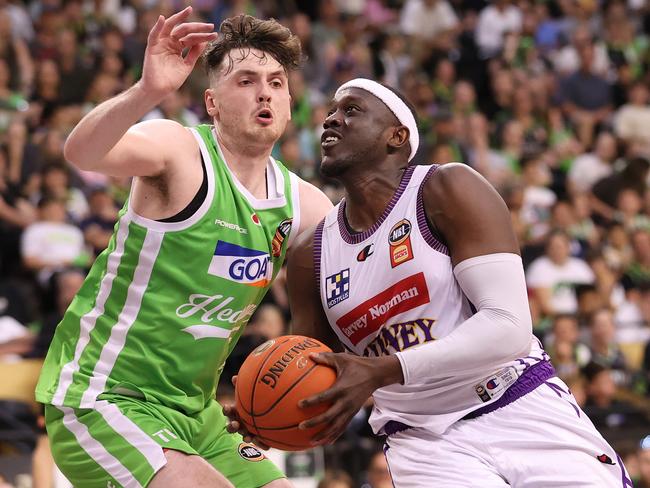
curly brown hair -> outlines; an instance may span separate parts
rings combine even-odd
[[[246,14],[241,14],[224,20],[221,24],[219,29],[220,35],[215,41],[211,42],[202,55],[205,68],[208,74],[211,75],[219,70],[226,56],[229,61],[224,74],[231,72],[234,63],[232,51],[237,49],[240,55],[236,60],[243,60],[249,55],[252,49],[260,50],[265,54],[261,59],[265,58],[267,53],[281,64],[286,71],[297,69],[302,61],[302,53],[300,41],[288,28],[283,26],[274,19],[262,20]]]

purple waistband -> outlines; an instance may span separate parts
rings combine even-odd
[[[554,368],[549,361],[542,361],[527,369],[523,373],[512,386],[508,388],[504,394],[495,402],[473,411],[466,415],[462,420],[472,419],[499,409],[511,403],[529,393],[535,389],[550,378],[556,375]]]
[[[477,409],[464,416],[461,420],[473,419],[501,408],[511,403],[532,391],[549,379],[556,375],[556,373],[550,361],[542,361],[526,369],[512,386],[508,388],[504,394],[499,399],[493,403]],[[386,423],[382,429],[385,435],[391,435],[412,428],[402,422],[390,420]]]

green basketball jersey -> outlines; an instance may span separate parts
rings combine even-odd
[[[127,202],[121,212],[108,248],[97,258],[86,280],[58,326],[47,356],[36,391],[36,399],[40,402],[79,408],[91,408],[100,394],[107,392],[134,395],[191,413],[201,410],[215,394],[216,385],[225,361],[283,263],[290,233],[298,229],[298,179],[279,163],[270,160],[267,171],[270,199],[258,200],[247,191],[230,171],[217,144],[211,126],[200,126],[192,130],[199,143],[207,171],[208,189],[206,199],[194,215],[184,221],[169,223],[150,220],[136,214]]]

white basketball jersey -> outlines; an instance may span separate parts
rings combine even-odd
[[[351,233],[345,219],[345,200],[338,204],[317,228],[314,243],[315,272],[319,284],[323,308],[331,326],[347,350],[357,355],[370,356],[387,355],[445,337],[475,312],[455,279],[448,250],[431,232],[424,210],[422,199],[423,182],[437,169],[436,165],[411,167],[406,170],[399,187],[378,221],[364,233]],[[369,422],[375,432],[379,432],[388,421],[395,421],[414,427],[426,427],[441,433],[450,425],[470,412],[496,401],[511,384],[530,366],[548,358],[535,338],[528,357],[502,364],[486,364],[483,374],[455,375],[416,385],[393,385],[377,390],[374,394],[375,406]],[[485,347],[499,347],[499,344],[485,344]]]

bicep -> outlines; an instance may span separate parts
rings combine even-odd
[[[424,192],[424,203],[428,216],[447,243],[454,265],[472,257],[497,253],[512,253],[519,254],[519,248],[508,209],[504,201],[491,185],[475,171],[462,164],[445,165],[436,171],[427,182]]]
[[[112,176],[122,177],[129,176],[158,176],[167,169],[168,163],[187,157],[190,151],[198,151],[198,146],[194,138],[186,128],[175,122],[167,120],[153,120],[138,123],[132,126],[107,154],[104,158],[96,163],[94,168],[86,168]]]

